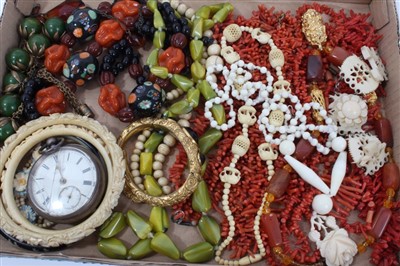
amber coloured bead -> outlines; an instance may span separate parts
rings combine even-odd
[[[177,48],[184,49],[186,46],[188,41],[185,35],[181,33],[177,33],[173,35],[172,36],[170,41],[172,46]]]
[[[325,49],[328,55],[327,60],[328,58],[328,61],[336,66],[340,67],[343,63],[346,58],[352,55],[351,53],[340,47],[337,47],[333,48],[329,48]]]
[[[392,215],[392,211],[390,209],[383,207],[382,206],[376,214],[374,220],[372,224],[372,228],[369,233],[370,235],[376,239],[380,238],[381,236],[385,230],[390,220]]]
[[[386,189],[391,188],[395,190],[395,191],[399,189],[400,183],[400,172],[399,168],[396,163],[392,162],[388,162],[390,163],[386,163],[383,167],[383,187]]]
[[[378,137],[382,142],[386,143],[387,147],[393,147],[393,137],[391,124],[389,120],[385,118],[381,118],[375,121],[375,131]]]
[[[274,247],[282,244],[282,234],[280,228],[280,224],[276,215],[277,214],[271,213],[267,213],[269,214],[264,214],[261,216],[260,227],[261,231],[267,234],[268,238],[268,242],[270,247]]]
[[[310,142],[302,138],[303,139],[300,139],[296,146],[296,149],[294,155],[295,158],[300,161],[303,161],[310,157],[311,153],[314,151],[315,147],[310,144]]]
[[[287,188],[290,181],[290,176],[289,172],[283,169],[278,169],[273,176],[267,188],[266,189],[267,192],[272,194],[277,198],[281,197],[285,192]]]
[[[65,0],[65,1],[55,7],[49,11],[46,14],[48,18],[54,17],[58,17],[65,21],[66,21],[69,16],[79,7],[83,7],[85,4],[80,0]]]
[[[313,51],[313,53],[308,56],[307,69],[307,81],[310,82],[318,82],[322,80],[323,78],[323,65],[321,56],[318,51]]]

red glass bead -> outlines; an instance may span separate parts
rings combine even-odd
[[[329,51],[328,52],[328,58],[327,56],[328,61],[336,66],[341,66],[345,59],[353,54],[340,47],[336,47]]]
[[[186,46],[188,41],[185,35],[181,33],[177,33],[173,35],[172,34],[171,40],[171,42],[170,40],[172,46],[177,48],[184,49]]]
[[[381,119],[376,120],[375,125],[375,131],[378,137],[382,142],[386,143],[387,147],[393,147],[393,137],[391,124],[389,120],[385,118],[381,118]]]
[[[280,224],[276,215],[277,214],[271,213],[267,213],[269,214],[263,214],[261,217],[260,224],[260,228],[263,232],[267,234],[268,238],[268,242],[271,248],[282,244],[282,234],[280,228]]]
[[[289,172],[283,169],[278,169],[273,176],[267,188],[266,189],[267,192],[272,194],[277,198],[281,197],[285,192],[287,188],[290,181],[290,176]]]
[[[400,184],[400,172],[399,168],[396,163],[392,162],[391,162],[384,164],[383,171],[383,186],[385,189],[392,188],[396,191],[399,188]]]
[[[66,0],[49,11],[46,14],[48,18],[54,17],[58,17],[65,21],[67,20],[67,19],[72,13],[75,10],[79,7],[82,7],[86,5],[80,0]]]
[[[314,51],[313,53],[308,56],[307,69],[307,81],[310,82],[318,82],[322,80],[323,78],[323,65],[321,56],[318,51]]]
[[[302,138],[303,139],[300,139],[296,146],[296,150],[295,151],[294,156],[297,160],[302,161],[306,160],[312,153],[314,151],[315,147],[310,144],[310,142]]]
[[[376,214],[373,222],[371,232],[370,230],[369,234],[376,239],[380,238],[383,233],[385,230],[390,220],[392,215],[392,211],[390,209],[383,207],[382,206]]]

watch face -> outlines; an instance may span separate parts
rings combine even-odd
[[[69,144],[59,147],[55,152],[44,154],[35,162],[30,172],[28,182],[28,196],[34,208],[43,216],[50,220],[57,221],[66,222],[74,217],[81,218],[88,215],[88,209],[92,208],[98,197],[102,197],[102,191],[100,191],[100,185],[102,173],[100,169],[98,160],[91,151],[79,145],[73,144]]]

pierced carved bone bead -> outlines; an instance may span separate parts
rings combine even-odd
[[[291,86],[289,82],[285,80],[279,80],[275,82],[274,81],[273,88],[273,93],[276,94],[281,94],[286,91],[286,92],[291,93]]]
[[[279,49],[277,48],[275,48],[271,50],[269,54],[269,61],[272,67],[274,68],[278,67],[282,67],[284,64],[284,60],[285,60],[283,52]]]
[[[367,64],[355,55],[353,55],[346,58],[341,67],[340,74],[346,83],[358,94],[367,94],[371,92],[375,91],[379,84],[378,80],[375,80],[372,74],[370,69]]]
[[[231,43],[235,42],[240,39],[240,38],[242,34],[242,30],[241,30],[239,25],[235,24],[231,24],[225,28],[223,32],[223,36],[225,37],[227,42],[231,42]]]
[[[250,146],[250,142],[249,138],[242,135],[240,135],[236,137],[232,145],[232,153],[236,155],[242,156],[246,154]]]
[[[368,46],[364,46],[360,48],[364,59],[368,61],[372,69],[371,72],[373,76],[377,81],[381,82],[385,80],[389,80],[384,66],[381,59],[378,54],[375,50],[374,48],[366,47]]]
[[[278,156],[278,152],[275,150],[273,148],[270,143],[263,143],[258,146],[258,152],[261,159],[265,161],[270,160],[276,160]]]
[[[221,49],[221,54],[222,56],[228,64],[232,64],[240,60],[240,55],[236,52],[234,51],[233,47],[229,46],[227,46]]]
[[[243,106],[239,108],[238,113],[238,119],[240,123],[244,125],[245,124],[249,126],[250,126],[254,125],[257,120],[256,114],[256,110],[254,107],[250,106]]]
[[[264,32],[259,28],[254,28],[251,34],[252,38],[257,40],[260,44],[267,44],[271,37],[272,36],[268,33]]]
[[[235,168],[231,167],[224,167],[223,171],[219,174],[220,180],[225,183],[228,183],[234,185],[238,183],[241,177],[241,175],[240,171]]]
[[[207,68],[217,65],[223,65],[223,59],[219,56],[215,55],[211,55],[211,56],[207,58],[206,63],[206,68]]]
[[[269,116],[269,123],[274,126],[279,127],[283,125],[284,119],[284,113],[280,110],[275,110],[271,112]]]

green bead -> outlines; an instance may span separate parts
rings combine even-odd
[[[165,233],[161,232],[157,232],[151,241],[151,248],[156,252],[166,256],[172,259],[177,260],[180,258],[180,253],[178,249],[174,243],[172,241]]]
[[[153,39],[153,45],[157,48],[162,48],[164,46],[165,36],[166,38],[166,33],[163,31],[157,31],[159,30],[155,31]]]
[[[3,124],[1,120],[0,123],[0,142],[4,142],[8,137],[15,133],[15,131],[12,125],[11,121],[6,122]]]
[[[26,47],[29,52],[30,53],[35,56],[40,57],[44,55],[45,49],[47,49],[50,45],[51,44],[50,41],[45,35],[41,34],[35,34],[30,37],[29,37]]]
[[[192,206],[195,211],[204,213],[209,211],[211,208],[211,201],[207,185],[203,179],[198,185],[192,196]]]
[[[211,10],[210,7],[206,6],[203,6],[199,8],[195,13],[196,18],[200,18],[200,17],[204,19],[205,19],[209,18]]]
[[[198,106],[200,97],[200,93],[199,89],[197,89],[191,88],[187,93],[187,99],[189,103],[192,103],[194,109],[195,108]]]
[[[149,55],[146,61],[146,64],[151,67],[153,66],[157,66],[158,64],[158,54],[159,50],[160,49],[156,48],[154,49],[153,49],[151,53]]]
[[[191,88],[193,87],[194,83],[193,81],[184,76],[177,74],[173,74],[172,79],[171,77],[171,82],[177,87],[181,89],[186,92]]]
[[[203,80],[198,83],[197,87],[200,91],[203,96],[206,100],[209,100],[216,97],[218,95],[215,92],[206,80]]]
[[[214,14],[218,12],[218,11],[224,7],[224,3],[219,3],[221,4],[215,4],[207,6],[210,8],[211,14]]]
[[[168,76],[168,69],[166,67],[154,66],[150,68],[150,70],[153,75],[154,73],[154,75],[163,79],[167,78]]]
[[[12,48],[6,55],[6,63],[9,68],[16,71],[26,71],[30,66],[32,62],[31,56],[24,50],[19,48]]]
[[[224,22],[227,17],[233,10],[233,6],[231,4],[227,3],[219,10],[219,11],[214,14],[213,18],[212,18],[214,22],[218,22],[220,23]]]
[[[194,61],[191,66],[191,70],[192,78],[193,78],[195,82],[205,79],[206,70],[205,69],[203,65],[198,61]]]
[[[110,258],[115,259],[125,259],[127,254],[127,249],[123,243],[123,242],[118,239],[114,238],[109,238],[107,239],[102,239],[98,242],[97,247],[100,252],[104,255]]]
[[[164,137],[164,135],[159,133],[160,132],[153,132],[150,136],[146,141],[144,144],[144,149],[145,147],[146,152],[150,152],[151,153],[155,151],[160,143],[161,143]]]
[[[150,238],[148,239],[141,239],[136,242],[129,250],[128,252],[127,259],[139,260],[153,253],[153,251],[151,248],[151,240]]]
[[[28,17],[23,19],[18,28],[19,34],[20,34],[22,38],[26,39],[30,36],[36,33],[40,33],[42,30],[42,25],[39,21],[38,19],[32,17]]]
[[[164,207],[154,206],[151,211],[149,219],[149,221],[152,226],[152,227],[155,232],[166,232],[169,227],[169,222],[168,215]]]
[[[214,254],[214,248],[210,243],[206,242],[202,242],[195,244],[188,247],[184,250],[182,255],[185,260],[192,263],[200,263],[209,261],[213,258]]]
[[[186,114],[192,111],[193,109],[192,105],[187,101],[186,100],[182,100],[173,104],[168,110],[173,113],[173,114],[178,115]]]
[[[151,175],[152,173],[153,167],[152,169],[153,161],[153,154],[150,152],[142,152],[140,155],[140,174],[143,175]]]
[[[215,146],[217,142],[221,139],[223,134],[222,133],[221,131],[214,128],[209,128],[199,139],[198,145],[199,143],[199,149],[201,153],[205,155],[209,152],[211,148]]]
[[[224,105],[219,104],[215,104],[211,107],[211,111],[213,115],[219,126],[226,122],[226,119],[225,110],[223,106]]]
[[[221,236],[220,231],[220,227],[217,222],[213,217],[206,215],[202,215],[202,216],[198,223],[198,227],[200,232],[204,239],[212,245],[216,246],[220,242]]]
[[[154,13],[155,10],[157,10],[157,0],[148,0],[147,2],[147,6],[150,10],[151,11]]]
[[[215,25],[214,21],[210,19],[205,19],[207,20],[204,20],[203,26],[203,30],[205,31],[210,29]]]
[[[154,177],[150,175],[146,175],[144,181],[143,186],[144,184],[145,189],[149,195],[154,196],[160,196],[163,194],[162,190],[160,186],[154,178]]]
[[[208,161],[206,161],[202,164],[201,169],[201,176],[204,176],[205,172],[207,168]]]
[[[204,45],[203,41],[199,40],[192,40],[189,45],[190,51],[191,56],[193,60],[201,60],[202,58],[203,53]]]
[[[7,117],[11,117],[16,110],[17,112],[17,110],[21,103],[21,101],[18,95],[12,94],[7,94],[0,97],[0,115]]]
[[[44,27],[45,31],[44,31],[47,36],[52,40],[56,42],[58,42],[59,41],[66,30],[65,25],[63,20],[57,17],[53,17],[46,20]]]
[[[3,78],[3,92],[8,93],[10,93],[16,91],[19,87],[23,81],[26,77],[25,75],[19,72],[13,71],[6,73]]]
[[[103,225],[100,230],[99,236],[102,238],[110,238],[116,235],[123,230],[126,226],[126,220],[124,214],[120,212],[115,212]]]
[[[140,239],[144,239],[148,238],[149,235],[152,230],[152,228],[150,224],[132,210],[129,210],[126,215],[127,221],[129,225],[131,228]]]
[[[200,17],[201,18],[196,18],[193,23],[191,35],[194,39],[195,38],[201,39],[203,34],[203,23],[204,19]]]
[[[154,16],[153,20],[154,26],[156,30],[165,29],[165,24],[161,14],[158,10],[159,9],[155,9],[154,12],[153,16]]]

